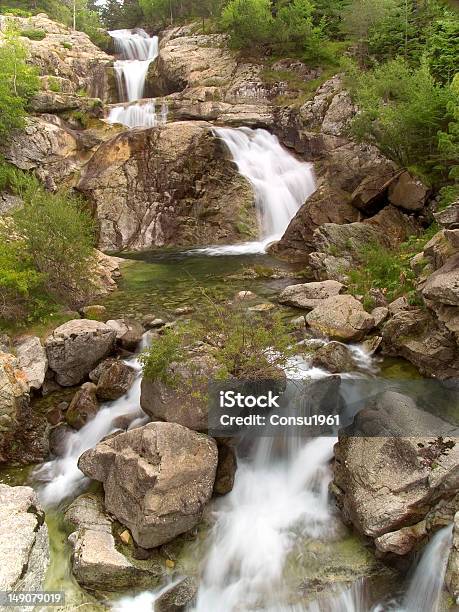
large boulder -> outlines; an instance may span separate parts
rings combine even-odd
[[[345,285],[333,280],[327,280],[320,282],[313,282],[288,286],[282,292],[279,297],[279,302],[287,305],[310,310],[316,307],[325,299],[339,294]]]
[[[443,437],[415,437],[417,431],[428,430],[434,421],[440,423],[439,419],[417,409],[413,400],[396,392],[386,391],[370,403],[366,412],[360,413],[359,420],[365,427],[373,427],[375,414],[380,415],[382,428],[387,431],[387,427],[398,428],[413,437],[402,437],[396,433],[390,437],[362,437],[341,435],[335,449],[334,480],[334,490],[345,521],[353,524],[361,534],[375,538],[416,524],[425,518],[430,509],[440,501],[454,497],[459,485],[459,448],[453,431],[451,439],[445,433]],[[437,434],[448,426],[442,423],[434,426]]]
[[[459,201],[456,201],[444,209],[434,214],[436,220],[438,224],[447,229],[455,229],[459,228]]]
[[[428,311],[417,308],[408,311],[404,310],[397,313],[386,322],[382,329],[383,347],[386,354],[403,357],[414,364],[423,374],[442,379],[457,377],[459,373],[459,352],[455,337],[449,330]]]
[[[253,210],[253,192],[249,184],[238,172],[234,164],[228,157],[226,149],[209,124],[189,121],[169,123],[161,127],[124,132],[101,145],[84,170],[78,187],[92,202],[100,228],[99,243],[103,250],[142,249],[156,246],[232,242],[248,237],[247,228],[254,229]]]
[[[116,331],[116,336],[117,342],[123,349],[134,352],[138,347],[142,339],[144,328],[140,323],[134,320],[122,319],[115,320],[108,320],[107,325]]]
[[[325,300],[305,317],[309,326],[315,331],[332,339],[344,341],[357,341],[362,339],[374,326],[375,322],[372,316],[365,311],[362,304],[351,295],[338,295]]]
[[[11,487],[0,483],[0,591],[42,591],[49,562],[49,551],[48,532],[43,511],[32,488],[23,486]]]
[[[54,330],[50,336],[46,339],[45,344],[50,369],[55,373],[57,383],[63,386],[72,386],[80,383],[99,362],[110,354],[115,347],[116,332],[104,323],[92,320],[79,319],[67,322]]]
[[[108,367],[104,368],[98,379],[96,391],[98,398],[104,401],[112,401],[118,399],[127,393],[135,380],[136,374],[135,370],[124,362],[119,360],[114,360]]]
[[[158,598],[155,602],[155,612],[184,612],[193,605],[198,589],[196,581],[188,577],[183,579],[158,597]]]
[[[332,341],[321,347],[315,352],[312,362],[313,366],[325,369],[332,373],[337,373],[357,371],[359,370],[359,365],[356,361],[350,349],[345,345],[339,342]]]
[[[459,253],[447,260],[443,266],[431,275],[428,278],[422,290],[423,297],[428,300],[452,306],[459,306]]]
[[[419,211],[424,207],[430,190],[418,179],[409,174],[406,170],[400,174],[394,182],[390,185],[388,194],[389,200],[393,205],[408,211]]]
[[[168,376],[172,382],[168,384],[160,380],[149,380],[144,376],[141,385],[141,408],[154,420],[160,420],[179,424],[196,431],[206,431],[208,427],[208,405],[207,390],[209,382],[216,373],[218,365],[212,356],[205,354],[192,356],[179,363],[172,363],[168,368]]]
[[[18,362],[18,367],[25,373],[29,387],[36,390],[42,387],[48,367],[48,362],[46,352],[39,338],[35,336],[27,336],[19,338],[15,343],[14,348]]]
[[[137,544],[144,548],[154,548],[193,528],[200,520],[205,505],[211,497],[217,466],[217,450],[215,442],[205,435],[196,433],[174,423],[155,422],[103,441],[80,457],[79,468],[88,476],[104,484],[106,510],[129,528]]]
[[[112,532],[112,522],[105,513],[103,502],[97,495],[89,493],[80,496],[70,504],[65,513],[66,520],[75,526],[76,530],[70,534],[69,539],[73,549],[72,560],[72,571],[78,583],[85,588],[92,591],[115,591],[138,587],[150,588],[157,583],[162,574],[159,568],[143,567],[137,567],[116,549],[115,542]]]
[[[69,425],[76,429],[81,429],[90,420],[95,416],[99,408],[99,404],[97,400],[96,392],[97,388],[95,384],[87,382],[76,392],[70,404],[66,413],[66,420]]]

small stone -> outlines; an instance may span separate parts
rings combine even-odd
[[[179,307],[175,309],[174,314],[178,316],[190,314],[194,312],[195,311],[194,307],[190,306],[186,306],[182,307]]]
[[[276,308],[276,306],[272,303],[263,303],[255,306],[251,307],[248,309],[250,312],[261,313],[269,312]]]
[[[128,530],[124,530],[123,532],[119,534],[119,537],[122,542],[126,545],[129,545],[131,541],[132,537],[129,531]]]
[[[166,559],[165,564],[168,569],[174,569],[175,567],[175,562],[171,559]]]
[[[153,329],[160,328],[166,325],[166,323],[163,319],[157,318],[150,320],[149,322],[145,324],[148,330],[149,329]]]
[[[239,301],[250,300],[257,298],[256,294],[250,291],[240,291],[234,296],[234,301],[241,302]]]

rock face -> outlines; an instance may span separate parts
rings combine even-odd
[[[116,591],[136,587],[152,587],[161,575],[161,571],[153,571],[149,568],[141,568],[134,565],[121,553],[115,548],[115,540],[112,534],[112,525],[104,510],[103,502],[98,496],[88,493],[77,498],[67,509],[64,517],[77,528],[68,538],[73,548],[72,563],[73,573],[78,583],[85,588],[92,591]]]
[[[98,444],[95,448],[84,453],[79,459],[79,467],[88,476],[104,483],[106,510],[129,528],[137,544],[144,548],[153,548],[171,540],[178,535],[194,527],[200,519],[205,505],[211,497],[217,465],[217,450],[215,442],[203,434],[197,434],[177,424],[156,422],[114,437]]]
[[[334,482],[338,503],[347,522],[352,523],[360,533],[375,538],[416,524],[424,518],[432,507],[440,501],[454,497],[459,484],[459,447],[453,437],[448,445],[449,438],[440,438],[366,437],[349,437],[341,436],[335,448]],[[412,400],[394,392],[386,392],[380,396],[372,410],[384,410],[400,419],[405,418],[416,424],[418,412]]]
[[[32,488],[22,486],[11,487],[0,483],[0,590],[5,591],[42,591],[49,560],[48,530],[44,521],[44,514],[39,505],[37,497]]]
[[[366,333],[374,327],[374,318],[365,311],[361,303],[352,296],[348,295],[338,295],[325,300],[305,317],[308,324],[313,330],[333,339],[345,341],[357,341],[363,338]]]
[[[30,389],[40,389],[43,384],[48,367],[48,362],[46,352],[38,337],[28,336],[19,339],[15,344],[15,351],[18,361],[19,368],[25,372],[28,384]]]
[[[338,295],[345,286],[335,280],[327,280],[322,282],[314,282],[289,286],[283,290],[279,297],[279,302],[287,305],[311,310],[318,306],[325,299]]]
[[[45,343],[50,369],[55,373],[57,382],[62,386],[72,386],[81,382],[97,364],[101,360],[109,355],[114,348],[116,336],[116,332],[104,323],[91,320],[80,319],[70,321],[59,327],[47,338]]]
[[[19,30],[37,29],[42,31],[46,34],[43,40],[31,40],[23,36],[20,41],[28,48],[31,63],[38,68],[42,79],[42,84],[52,93],[52,89],[59,89],[60,96],[73,95],[84,92],[91,97],[107,101],[110,94],[110,70],[106,69],[113,65],[113,58],[94,45],[85,33],[72,30],[64,25],[48,19],[46,15],[40,14],[30,17],[8,17],[0,27],[0,39],[2,29],[11,23]]]
[[[156,246],[236,241],[243,238],[238,229],[238,222],[249,220],[253,205],[252,189],[245,179],[239,175],[220,140],[213,135],[210,125],[202,122],[176,122],[157,128],[125,132],[102,145],[85,168],[77,188],[93,202],[95,215],[100,225],[99,245],[104,250],[140,249]]]

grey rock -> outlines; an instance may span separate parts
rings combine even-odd
[[[443,227],[447,229],[455,229],[459,227],[459,200],[458,202],[453,203],[443,210],[438,212],[434,214],[436,221]]]
[[[339,295],[328,298],[308,314],[306,318],[308,324],[313,330],[333,339],[345,341],[357,341],[363,338],[374,326],[374,318],[365,311],[361,303],[352,296],[348,295]]]
[[[127,393],[131,387],[136,377],[136,373],[134,369],[118,359],[102,372],[98,380],[96,392],[98,398],[104,401],[114,400],[118,399]]]
[[[21,337],[14,345],[14,349],[18,360],[18,365],[26,374],[28,384],[31,389],[40,389],[43,385],[48,367],[48,361],[46,352],[39,338],[34,336]]]
[[[459,253],[447,260],[445,264],[438,270],[429,276],[423,288],[422,293],[425,298],[432,301],[452,306],[459,306]]]
[[[349,348],[345,345],[339,342],[333,341],[318,349],[314,355],[312,363],[313,366],[325,369],[332,373],[337,373],[357,371],[359,368]]]
[[[384,306],[379,306],[381,307],[377,307],[372,310],[371,315],[374,319],[375,323],[375,327],[379,327],[387,318],[389,315],[389,308],[388,308]]]
[[[144,548],[154,548],[193,528],[200,520],[205,504],[211,499],[218,459],[215,441],[202,434],[198,434],[174,423],[155,422],[103,441],[80,457],[79,468],[88,476],[104,483],[106,510],[129,528],[136,543]]]
[[[45,345],[50,369],[55,372],[57,383],[63,386],[72,386],[80,383],[99,362],[110,354],[115,347],[116,332],[104,323],[92,320],[79,319],[68,322],[54,330],[46,340]]]
[[[320,282],[314,282],[289,286],[283,290],[279,297],[279,302],[285,304],[299,308],[309,309],[313,309],[321,303],[325,299],[339,294],[345,285],[333,280],[327,280]]]
[[[83,384],[81,388],[75,394],[66,413],[66,419],[68,424],[75,429],[81,429],[87,422],[93,418],[98,411],[99,405],[96,394],[97,387],[93,382],[88,382]]]
[[[119,319],[117,320],[111,320],[107,321],[107,325],[113,329],[116,333],[117,343],[124,349],[132,352],[136,350],[142,338],[144,331],[143,326],[137,321],[126,319]]]
[[[198,588],[196,582],[191,578],[187,577],[169,589],[158,598],[155,602],[155,612],[184,612],[190,608],[196,596]]]
[[[429,190],[418,178],[414,177],[405,171],[389,186],[389,199],[392,204],[400,208],[410,211],[420,211],[425,205]]]

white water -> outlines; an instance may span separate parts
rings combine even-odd
[[[122,418],[129,424],[129,428],[136,427],[149,421],[140,406],[141,366],[136,357],[124,362],[137,370],[137,375],[133,385],[127,394],[115,401],[103,404],[95,417],[79,430],[69,434],[65,441],[66,449],[64,455],[49,461],[38,468],[34,473],[35,480],[44,484],[38,489],[39,497],[45,507],[55,506],[71,496],[75,496],[83,490],[89,481],[78,468],[78,460],[82,453],[91,448],[95,447],[100,440],[117,429],[117,420]]]
[[[452,538],[453,526],[451,525],[444,528],[434,535],[434,536],[426,547],[411,579],[410,584],[402,603],[401,612],[437,612],[440,608],[441,601],[447,565],[452,543]]]
[[[233,255],[263,253],[269,244],[281,238],[295,214],[315,189],[315,180],[312,165],[298,160],[294,156],[281,146],[277,137],[262,129],[252,129],[244,127],[236,129],[228,128],[215,128],[215,133],[225,142],[240,173],[250,182],[254,191],[259,231],[259,240],[235,245],[209,247],[190,251],[211,255]]]
[[[111,109],[107,119],[108,123],[120,123],[130,128],[142,127],[149,128],[167,122],[167,105],[163,101],[160,113],[157,112],[155,101],[139,102],[144,97],[146,78],[150,65],[156,58],[159,52],[157,36],[151,37],[140,29],[133,32],[129,30],[117,30],[109,32],[115,43],[115,49],[124,58],[116,61],[114,65],[120,99],[129,103]]]

